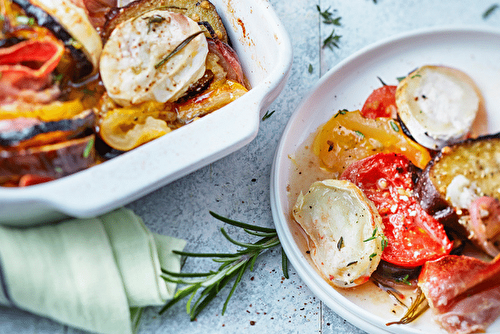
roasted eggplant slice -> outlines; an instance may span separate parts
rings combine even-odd
[[[210,2],[206,0],[139,0],[133,2],[122,8],[115,8],[110,11],[107,16],[108,19],[103,29],[103,40],[107,41],[111,33],[117,25],[129,19],[137,17],[147,12],[158,9],[166,10],[183,14],[197,22],[208,22],[213,29],[220,40],[225,43],[228,43],[227,33],[221,19],[216,10],[215,6]],[[210,33],[206,30],[206,38],[212,37]]]
[[[28,174],[38,175],[42,177],[59,178],[74,173],[92,166],[95,162],[94,135],[53,144],[41,146],[18,150],[0,150],[0,177],[15,177]]]
[[[43,122],[33,118],[20,118],[0,120],[0,147],[17,150],[28,147],[44,145],[62,141],[77,137],[85,131],[94,127],[95,115],[93,111],[89,109],[84,111],[72,118],[49,122]]]
[[[500,199],[500,133],[466,140],[456,145],[444,147],[427,166],[416,184],[415,193],[424,209],[444,224],[466,236],[470,233],[464,225],[459,223],[461,217],[467,216],[471,204],[478,198],[484,196]]]

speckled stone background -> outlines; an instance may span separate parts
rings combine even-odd
[[[399,33],[418,28],[445,25],[468,25],[500,27],[500,8],[485,20],[482,15],[494,2],[490,0],[352,0],[269,0],[292,38],[294,52],[293,65],[288,83],[280,97],[268,109],[275,112],[272,117],[262,122],[257,138],[243,149],[162,188],[129,205],[153,231],[186,239],[188,243],[186,250],[197,252],[236,251],[236,247],[225,240],[218,229],[224,225],[209,215],[209,210],[237,220],[272,227],[269,190],[271,168],[274,152],[287,121],[296,107],[322,75],[352,53],[372,43]],[[284,279],[281,268],[281,256],[279,247],[266,253],[257,261],[254,271],[245,275],[235,292],[225,314],[220,314],[229,289],[224,290],[194,322],[190,322],[185,310],[185,302],[180,303],[164,314],[158,315],[158,308],[148,308],[142,319],[139,333],[204,333],[343,333],[358,334],[365,333],[344,320],[326,307],[305,285],[292,267],[290,271],[290,279]],[[0,333],[81,333],[79,331],[21,311],[0,307]],[[342,18],[337,31],[341,37],[338,50],[321,49],[322,40],[331,32],[331,27],[322,25],[316,5],[324,9],[328,8]],[[184,271],[204,271],[215,268],[209,260],[187,260]],[[235,239],[250,240],[236,228],[228,227],[228,231]]]

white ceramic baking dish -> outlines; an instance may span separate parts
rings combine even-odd
[[[0,188],[0,223],[12,225],[28,225],[58,220],[67,217],[90,217],[104,213],[131,202],[161,187],[241,148],[253,140],[257,134],[261,118],[272,101],[279,95],[285,84],[292,62],[292,51],[289,37],[267,0],[242,1],[222,0],[212,0],[225,24],[232,44],[240,58],[246,75],[252,87],[247,94],[225,107],[201,119],[127,153],[99,165],[55,181],[23,188]]]

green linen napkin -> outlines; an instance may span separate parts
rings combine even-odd
[[[130,210],[122,208],[97,218],[67,220],[61,223],[29,228],[16,228],[0,226],[0,304],[16,307],[82,329],[99,333],[133,333],[133,321],[140,313],[142,306],[161,305],[174,296],[176,285],[171,283],[167,283],[160,277],[161,271],[160,266],[170,271],[180,272],[180,256],[173,254],[171,250],[183,250],[186,241],[152,233],[147,229],[142,220]]]

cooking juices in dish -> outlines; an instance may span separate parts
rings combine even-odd
[[[470,333],[486,329],[500,313],[500,283],[498,276],[500,261],[500,162],[499,134],[475,138],[470,129],[480,105],[481,96],[471,79],[459,70],[441,66],[423,66],[402,79],[398,86],[384,86],[371,93],[360,111],[342,110],[332,116],[294,156],[295,166],[288,189],[293,208],[291,214],[306,235],[308,251],[320,274],[333,286],[348,288],[365,284],[369,280],[395,296],[411,296],[416,300],[401,323],[413,320],[426,303],[431,307],[434,319],[449,333]],[[456,275],[458,268],[471,275]]]
[[[166,134],[222,107],[245,94],[249,88],[237,56],[230,46],[225,29],[214,7],[209,1],[161,0],[143,0],[135,1],[122,8],[115,8],[116,1],[99,2],[98,9],[93,1],[47,0],[2,0],[0,4],[2,12],[2,32],[0,46],[0,184],[7,186],[23,186],[53,180],[79,171]]]

